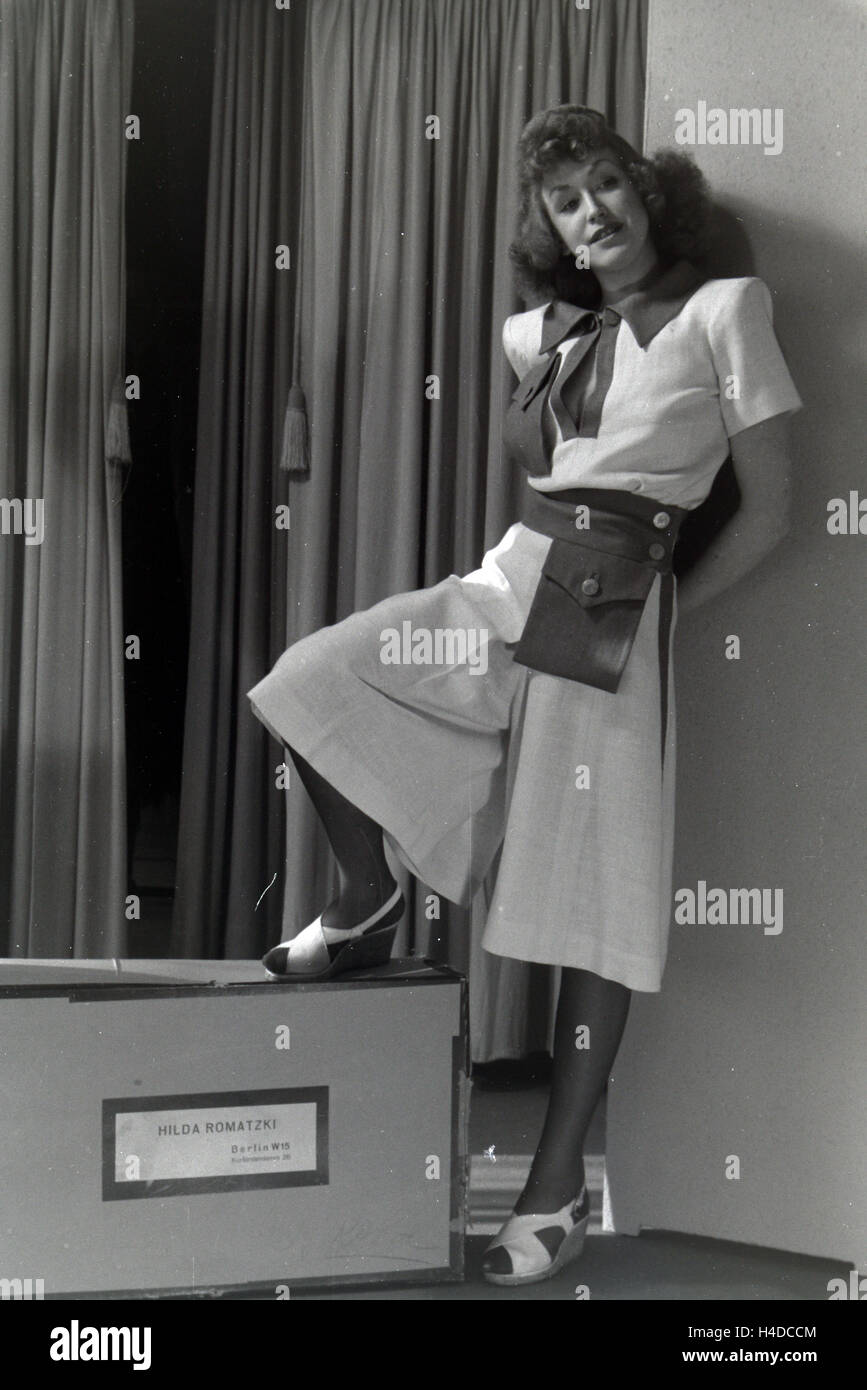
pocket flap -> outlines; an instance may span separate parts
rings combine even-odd
[[[588,608],[615,601],[645,602],[657,573],[654,567],[623,556],[597,550],[583,544],[554,540],[543,566],[543,574],[566,590],[582,607]]]

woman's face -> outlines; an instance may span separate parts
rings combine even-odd
[[[624,282],[634,272],[637,277],[656,259],[649,233],[649,219],[642,199],[629,182],[613,152],[602,149],[583,162],[566,161],[547,171],[542,178],[541,197],[552,224],[571,253],[575,254],[580,246],[587,246],[590,267],[604,285],[606,280]]]

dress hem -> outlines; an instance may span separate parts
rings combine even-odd
[[[482,949],[491,954],[530,963],[546,965],[552,967],[581,969],[619,983],[632,990],[650,993],[659,993],[662,987],[662,974],[656,961],[638,960],[634,957],[614,956],[610,951],[600,956],[598,944],[590,938],[573,938],[569,944],[569,958],[553,960],[549,956],[523,946],[518,949],[508,949],[486,943],[483,935]]]

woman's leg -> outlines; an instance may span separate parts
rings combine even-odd
[[[290,746],[289,751],[302,781],[324,826],[338,865],[340,882],[339,896],[322,913],[323,927],[348,930],[372,914],[387,901],[397,884],[385,858],[381,827],[349,801]]]
[[[584,970],[563,967],[555,1026],[551,1092],[542,1134],[526,1185],[515,1208],[517,1214],[556,1212],[577,1195],[584,1178],[583,1153],[587,1132],[597,1103],[611,1071],[625,1025],[631,994],[627,987]]]

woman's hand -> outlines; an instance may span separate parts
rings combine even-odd
[[[728,588],[757,565],[786,535],[791,525],[791,464],[788,437],[788,412],[765,420],[732,436],[730,440],[731,455],[742,498],[740,507],[699,560],[677,586],[678,614],[691,610]]]

